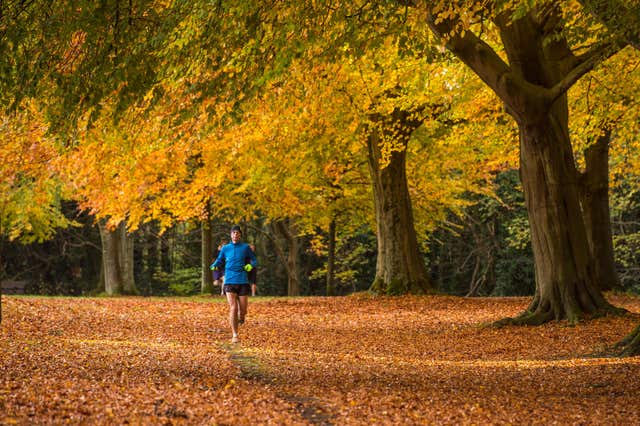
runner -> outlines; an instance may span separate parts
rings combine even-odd
[[[250,248],[248,244],[241,242],[242,234],[240,227],[235,225],[230,229],[231,243],[224,245],[221,249],[216,259],[212,265],[213,270],[219,270],[224,264],[225,272],[224,291],[226,295],[229,307],[229,319],[232,332],[232,343],[239,342],[238,325],[244,323],[248,306],[248,295],[251,294],[251,290],[248,279],[248,273],[257,266],[257,260],[254,253]],[[248,263],[244,262],[246,258],[250,259]]]

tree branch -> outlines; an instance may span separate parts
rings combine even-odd
[[[577,57],[577,64],[568,72],[566,76],[551,88],[547,92],[549,103],[550,105],[570,89],[580,78],[592,70],[598,64],[611,57],[624,47],[627,44],[617,40],[600,44],[584,54]]]
[[[440,20],[429,11],[427,19],[428,24],[434,33],[445,42],[447,48],[452,52],[468,66],[490,87],[504,100],[506,97],[504,91],[504,82],[510,79],[504,77],[511,75],[511,70],[508,64],[503,61],[490,46],[470,31],[465,31],[463,35],[456,29],[459,19],[448,19]]]

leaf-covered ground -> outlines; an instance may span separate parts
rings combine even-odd
[[[84,423],[89,424],[489,424],[640,424],[640,358],[597,358],[590,355],[607,348],[632,330],[640,320],[640,297],[610,296],[612,302],[633,312],[628,316],[597,319],[571,327],[563,322],[537,327],[488,328],[477,325],[520,313],[528,304],[528,298],[470,299],[440,296],[391,298],[349,297],[251,300],[248,322],[241,329],[241,344],[230,345],[226,305],[221,299],[67,298],[4,297],[0,346],[0,424]]]

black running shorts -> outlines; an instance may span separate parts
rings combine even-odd
[[[234,293],[238,295],[239,296],[247,296],[251,295],[251,286],[247,284],[226,284],[225,283],[224,288],[225,293]]]

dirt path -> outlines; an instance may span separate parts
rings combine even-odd
[[[261,367],[260,363],[256,356],[249,354],[243,350],[241,344],[228,344],[226,343],[221,345],[222,349],[228,352],[231,360],[240,369],[240,377],[252,383],[256,383],[270,386],[274,385],[275,380],[265,369]],[[318,398],[284,393],[277,393],[277,397],[282,399],[292,404],[303,419],[314,425],[329,426],[333,425],[331,419],[336,416],[330,413],[327,407],[323,406]]]

